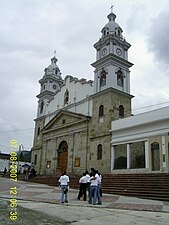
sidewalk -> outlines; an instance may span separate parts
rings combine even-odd
[[[0,178],[0,207],[3,213],[0,216],[0,218],[2,225],[12,225],[13,223],[9,218],[9,213],[12,209],[9,204],[9,199],[13,197],[9,193],[9,188],[16,186],[17,188],[17,205],[16,209],[18,216],[15,224],[22,225],[22,224],[29,225],[29,224],[36,225],[58,225],[84,225],[88,224],[93,225],[132,225],[130,224],[141,225],[145,224],[150,225],[164,225],[168,224],[169,218],[169,202],[165,202],[128,197],[113,195],[103,194],[102,205],[91,205],[86,202],[77,199],[78,190],[69,189],[68,198],[68,203],[61,204],[60,201],[61,194],[59,188],[53,187],[47,185],[21,181],[14,182],[6,178]]]
[[[77,201],[78,190],[70,189],[69,188],[68,197],[68,203],[64,203],[64,205],[73,206],[89,207],[100,208],[117,209],[136,210],[141,211],[164,212],[169,212],[169,202],[156,201],[154,200],[141,199],[133,197],[129,197],[121,196],[106,194],[103,193],[102,201],[102,205],[92,205],[88,204],[88,201],[78,200]],[[46,185],[42,184],[32,183],[30,182],[18,181],[18,184],[20,184],[20,187],[18,189],[17,199],[19,200],[23,200],[37,202],[55,204],[60,205],[60,198],[61,194],[59,188]],[[6,198],[10,198],[10,195],[6,192],[2,192],[0,197]]]

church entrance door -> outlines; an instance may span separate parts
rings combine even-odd
[[[160,156],[159,147],[159,143],[155,142],[151,144],[152,158],[152,171],[159,171],[160,169]]]
[[[60,169],[61,172],[63,172],[67,170],[68,156],[68,145],[66,141],[62,141],[59,146],[58,153],[57,165],[57,169]]]

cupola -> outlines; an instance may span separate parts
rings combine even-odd
[[[58,59],[54,56],[55,57],[51,58],[51,63],[48,67],[44,69],[45,75],[50,75],[61,76],[61,73],[59,68],[56,63],[57,63]]]
[[[103,28],[101,31],[102,35],[102,37],[106,36],[107,35],[112,34],[122,37],[122,33],[123,31],[121,27],[115,22],[116,16],[112,11],[107,17],[109,21]]]

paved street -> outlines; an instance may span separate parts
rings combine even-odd
[[[29,209],[19,206],[17,206],[18,219],[16,221],[12,221],[9,216],[10,209],[9,205],[9,201],[6,200],[1,198],[0,201],[0,213],[1,211],[0,218],[0,224],[3,225],[31,225],[39,225],[37,224],[44,225],[54,225],[52,224],[59,225],[66,225],[67,223],[60,219],[55,216],[53,216],[47,215],[42,212],[38,212],[34,210]]]
[[[9,212],[11,209],[9,202],[12,197],[8,190],[16,184],[7,179],[0,177],[0,211],[3,212],[0,216],[2,225],[14,224],[21,225],[19,224],[31,225],[35,224],[44,225],[67,224],[78,225],[82,225],[87,223],[91,225],[98,225],[102,224],[107,225],[127,225],[131,224],[138,225],[167,225],[169,218],[169,203],[167,202],[156,201],[112,195],[108,195],[104,194],[102,199],[104,204],[95,206],[81,200],[77,200],[77,190],[69,189],[69,202],[65,204],[60,204],[60,189],[46,185],[20,181],[17,182],[17,196],[18,204],[16,208],[18,219],[14,222],[9,219]]]

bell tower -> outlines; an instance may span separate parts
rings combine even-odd
[[[39,98],[38,104],[37,117],[42,117],[40,116],[46,115],[46,110],[48,102],[50,101],[58,90],[60,90],[60,87],[63,83],[63,79],[62,79],[60,70],[56,63],[57,63],[58,59],[54,56],[55,57],[51,58],[51,63],[48,67],[44,69],[44,74],[43,78],[39,80],[39,82],[41,86],[39,95],[37,95],[37,98]]]
[[[35,166],[37,173],[41,173],[42,161],[41,157],[43,148],[42,145],[42,130],[45,125],[45,117],[47,113],[47,107],[49,102],[54,96],[56,92],[60,90],[60,87],[63,83],[63,81],[59,67],[57,65],[57,58],[54,56],[51,60],[51,64],[47,67],[44,69],[44,73],[43,77],[39,80],[40,86],[40,93],[36,96],[39,100],[38,99],[37,117],[35,120],[34,141],[32,149],[32,154],[31,159]]]
[[[130,94],[130,73],[129,69],[133,64],[128,61],[128,50],[131,46],[125,39],[122,34],[123,32],[122,28],[116,23],[116,15],[112,11],[107,17],[109,21],[101,30],[102,35],[98,42],[93,45],[96,50],[96,61],[91,65],[95,68],[94,75],[94,93],[96,93],[111,87],[120,91]]]

